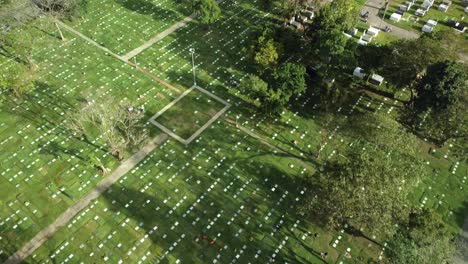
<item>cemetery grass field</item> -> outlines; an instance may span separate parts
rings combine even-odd
[[[369,112],[396,117],[402,101],[356,90],[349,99],[349,103],[335,110],[336,115],[330,116],[319,112],[320,102],[298,98],[277,118],[254,114],[251,106],[244,101],[232,81],[240,82],[251,71],[243,48],[265,21],[276,19],[272,12],[259,10],[253,1],[226,2],[220,3],[224,18],[208,28],[194,21],[158,42],[137,56],[137,64],[157,76],[178,87],[192,87],[190,47],[196,49],[197,79],[198,85],[233,105],[223,116],[238,123],[285,153],[279,152],[220,118],[191,143],[186,146],[171,138],[166,141],[102,195],[76,216],[27,259],[26,263],[52,263],[65,261],[91,263],[148,263],[175,263],[178,259],[183,263],[265,263],[272,259],[292,263],[351,263],[343,254],[349,248],[354,260],[360,262],[377,259],[382,252],[382,246],[364,238],[349,235],[345,227],[338,231],[322,230],[313,220],[302,217],[296,207],[302,200],[305,190],[302,184],[304,177],[312,177],[321,164],[348,147],[353,142],[367,140],[348,134],[343,116],[350,113]],[[6,259],[96,185],[104,176],[85,161],[90,153],[101,158],[106,167],[115,169],[119,162],[105,151],[105,144],[98,132],[90,143],[67,130],[67,114],[79,108],[83,97],[105,100],[110,96],[145,107],[148,120],[177,98],[179,94],[64,30],[67,40],[62,43],[52,23],[41,17],[29,31],[38,39],[34,55],[39,78],[35,90],[25,95],[26,101],[12,100],[1,105],[0,131],[1,156],[0,199],[0,262]],[[91,13],[82,20],[66,22],[79,31],[119,54],[125,54],[187,15],[174,1],[144,2],[153,10],[164,11],[165,16],[157,17],[140,12],[134,1],[90,0]],[[451,151],[456,142],[452,141],[439,149],[421,140],[420,153],[431,176],[418,186],[410,196],[415,205],[435,208],[455,232],[462,226],[467,206],[466,160],[456,160]],[[156,119],[181,136],[188,137],[225,106],[197,90],[193,90]],[[377,230],[363,230],[369,237],[384,245],[385,239]],[[163,133],[148,121],[145,127],[154,136]],[[7,69],[13,62],[0,56],[0,69]],[[322,146],[321,156],[317,160],[313,155]],[[319,252],[328,252],[329,256],[323,261]],[[307,232],[318,233],[318,238],[308,237]],[[116,10],[103,16],[100,10]],[[100,24],[100,29],[92,29],[94,23]]]
[[[198,87],[191,90],[173,105],[171,106],[154,120],[156,121],[183,139],[188,139],[207,123],[219,112],[226,106],[223,103],[203,92]]]
[[[131,0],[103,0],[97,1],[93,0],[88,2],[86,13],[83,18],[78,18],[71,21],[67,21],[68,24],[105,47],[118,54],[123,55],[140,46],[151,38],[169,27],[186,16],[190,15],[190,11],[178,1],[170,0],[147,0],[143,1]],[[112,9],[112,13],[107,11]]]
[[[464,10],[464,6],[461,4],[461,0],[456,0],[452,1],[452,5],[448,8],[447,12],[439,11],[438,9],[439,1],[434,2],[434,4],[426,13],[424,17],[419,17],[414,14],[417,9],[419,8],[423,1],[419,1],[413,5],[409,11],[407,11],[399,22],[395,22],[389,19],[392,14],[406,1],[402,0],[396,0],[391,2],[386,14],[385,21],[386,21],[400,27],[420,33],[422,33],[422,28],[426,22],[430,19],[438,21],[438,25],[434,29],[435,31],[442,30],[455,30],[446,24],[451,19],[459,22],[463,21],[460,19],[465,16]],[[460,38],[466,41],[466,37],[461,34]],[[414,22],[411,18],[419,18],[419,20]],[[466,22],[466,20],[462,20]]]

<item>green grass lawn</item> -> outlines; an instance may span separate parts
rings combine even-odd
[[[83,17],[75,19],[69,22],[74,28],[104,46],[118,54],[123,55],[138,47],[186,16],[190,15],[190,9],[188,4],[180,1],[168,0],[147,0],[143,1],[133,0],[89,0],[87,6],[87,11]]]
[[[27,261],[42,262],[52,257],[57,261],[65,261],[73,254],[76,259],[92,262],[107,260],[128,262],[151,261],[158,263],[174,262],[178,260],[194,263],[218,262],[223,263],[236,259],[241,262],[254,261],[264,263],[273,258],[294,263],[314,263],[320,261],[319,252],[329,252],[328,263],[343,257],[343,252],[349,247],[355,259],[366,260],[370,251],[376,257],[380,249],[371,243],[371,249],[364,252],[356,246],[364,242],[345,233],[325,231],[297,214],[294,205],[300,202],[304,189],[299,183],[307,170],[289,159],[273,153],[270,148],[247,136],[225,121],[219,121],[193,143],[185,147],[174,140],[170,140],[152,154],[108,192],[86,209]],[[319,232],[319,237],[315,239],[307,235],[308,232]],[[224,135],[224,140],[219,140],[219,134]],[[331,245],[339,240],[337,248]]]
[[[446,26],[446,22],[450,19],[460,22],[462,17],[466,15],[464,12],[464,8],[460,0],[454,0],[446,13],[438,10],[439,3],[443,1],[435,1],[434,5],[427,11],[424,17],[419,17],[414,14],[417,9],[419,8],[423,1],[418,1],[412,6],[410,10],[405,13],[400,22],[394,22],[389,19],[392,13],[399,8],[399,6],[405,2],[404,0],[396,0],[391,3],[388,9],[386,14],[385,21],[406,29],[422,33],[421,29],[428,20],[431,19],[439,22],[437,26],[435,27],[435,31],[443,29],[448,29],[455,30]]]
[[[184,139],[188,139],[219,112],[226,106],[223,103],[198,89],[196,87],[192,90],[154,120],[156,121],[170,130],[177,135]]]

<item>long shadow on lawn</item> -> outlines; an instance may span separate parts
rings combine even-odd
[[[103,197],[109,201],[110,209],[117,212],[122,212],[127,216],[144,225],[142,227],[147,233],[155,226],[159,227],[157,231],[148,237],[165,252],[183,233],[187,236],[180,242],[184,248],[176,248],[167,255],[182,261],[199,262],[201,263],[206,262],[206,257],[215,256],[220,245],[212,246],[212,247],[203,241],[196,242],[194,238],[198,237],[205,232],[209,239],[215,236],[214,230],[205,230],[198,224],[194,227],[191,222],[198,217],[206,221],[215,210],[220,209],[215,207],[208,207],[214,211],[207,212],[202,208],[196,207],[187,217],[182,217],[181,213],[174,213],[169,215],[166,210],[157,211],[151,208],[142,208],[138,205],[145,203],[149,199],[154,206],[154,200],[157,203],[165,197],[154,197],[135,190],[123,188],[113,188],[111,193],[106,192]],[[232,224],[223,226],[223,233],[234,235],[239,228],[243,227],[239,225]],[[257,249],[262,247],[261,241],[249,241],[249,247]],[[216,223],[226,223],[228,220],[227,215],[220,218]],[[125,208],[125,202],[131,199],[135,205]],[[163,261],[169,259],[160,254],[155,257]],[[177,220],[179,227],[173,230],[170,229]],[[214,195],[219,202],[221,198],[227,198]],[[221,239],[229,239],[226,234]],[[163,239],[163,234],[168,235]],[[201,223],[202,226],[209,223]],[[224,251],[223,255],[229,254]],[[241,236],[235,239],[242,239]],[[242,241],[243,243],[248,241]]]
[[[54,89],[48,89],[49,87],[46,83],[36,82],[35,85],[36,89],[16,101],[10,100],[5,103],[5,109],[12,109],[17,107],[17,110],[7,110],[14,116],[28,120],[29,122],[37,127],[42,127],[42,130],[53,130],[56,135],[62,134],[69,135],[73,133],[61,122],[66,118],[66,114],[76,110],[79,105],[78,103],[84,99],[79,96],[73,99],[54,93]],[[74,138],[103,151],[106,151],[104,147],[98,145],[85,138],[75,136]],[[44,103],[42,104],[37,104],[38,100]]]
[[[248,233],[263,236],[271,231],[272,226],[268,225],[258,228],[247,227],[243,220],[247,217],[255,219],[262,219],[260,215],[254,213],[254,208],[260,206],[267,208],[275,207],[274,202],[278,201],[285,190],[290,191],[289,200],[300,186],[294,184],[287,172],[281,169],[274,160],[247,159],[247,162],[236,162],[237,166],[227,175],[223,175],[222,170],[218,170],[211,176],[201,174],[197,177],[207,177],[213,180],[217,177],[221,178],[220,184],[226,186],[230,179],[234,179],[236,175],[242,175],[252,178],[252,181],[243,192],[252,192],[256,189],[256,193],[249,194],[241,200],[230,195],[238,189],[232,190],[225,194],[219,186],[210,193],[206,193],[204,188],[196,188],[189,194],[197,197],[203,194],[207,196],[203,202],[214,201],[216,205],[212,206],[197,204],[190,213],[183,218],[182,214],[190,205],[186,203],[172,214],[167,213],[172,207],[164,205],[161,201],[167,198],[164,190],[160,190],[157,195],[149,195],[133,189],[128,189],[118,185],[113,187],[111,192],[104,193],[103,197],[109,201],[111,210],[123,213],[137,222],[143,223],[142,227],[148,233],[154,226],[158,226],[158,230],[150,236],[152,242],[165,251],[183,234],[187,235],[176,249],[170,252],[171,257],[192,262],[206,262],[208,258],[214,258],[220,247],[227,243],[229,247],[228,252],[222,252],[223,258],[234,258],[234,249],[238,249],[243,245],[248,245],[246,255],[253,255],[257,249],[268,252],[275,250],[263,243],[262,239],[250,239]],[[283,201],[273,212],[272,218],[279,219],[282,214],[298,220],[294,207],[290,207],[290,203]],[[195,241],[202,233],[206,233],[210,239],[215,237],[218,231],[223,234],[214,246],[208,245],[206,241]],[[245,202],[246,207],[237,220],[230,225],[226,224],[236,209]],[[219,210],[224,210],[224,214],[217,220],[215,226],[209,230],[203,230],[210,220]],[[279,184],[278,190],[271,193],[270,189],[275,182]],[[240,236],[234,236],[239,229],[249,229]],[[202,218],[198,224],[192,226],[192,221],[198,217]],[[283,237],[275,236],[270,238],[278,242]],[[133,200],[132,206],[124,207],[129,200]],[[177,220],[179,228],[170,229]],[[156,257],[166,260],[160,252]],[[226,162],[232,164],[233,159],[229,157]],[[163,209],[155,210],[155,203]],[[266,185],[264,180],[266,176],[270,180]],[[177,188],[184,188],[184,184],[179,184]],[[143,207],[149,199],[149,206]],[[216,148],[218,144],[215,144],[209,148]],[[168,236],[162,239],[163,234]]]

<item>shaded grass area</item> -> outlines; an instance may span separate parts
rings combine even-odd
[[[29,260],[33,262],[47,260],[51,255],[57,261],[64,261],[71,253],[83,260],[94,262],[108,259],[116,262],[121,259],[125,262],[150,261],[162,263],[171,263],[177,260],[195,263],[211,263],[215,259],[224,264],[234,259],[244,262],[255,260],[261,263],[268,262],[271,258],[298,263],[321,263],[319,252],[327,251],[330,255],[326,262],[337,259],[341,253],[331,247],[331,241],[338,238],[337,234],[320,230],[310,222],[298,215],[294,206],[301,200],[303,188],[299,183],[306,171],[298,164],[291,168],[291,161],[272,153],[270,149],[221,120],[209,129],[195,142],[186,147],[172,140],[167,142],[95,203],[74,219],[74,223],[55,236]],[[344,232],[340,239],[343,243],[342,247],[354,242]],[[314,240],[311,236],[303,236],[308,232],[320,232],[320,237]],[[219,134],[226,136],[224,140],[219,140]]]

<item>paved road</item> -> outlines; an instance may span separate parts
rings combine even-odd
[[[362,14],[369,10],[368,24],[374,27],[379,29],[384,30],[386,26],[392,27],[392,32],[386,33],[384,34],[390,34],[395,36],[399,38],[410,39],[417,39],[420,35],[416,32],[404,29],[388,23],[382,20],[378,15],[379,9],[383,7],[385,2],[384,0],[368,0],[361,10]]]
[[[66,225],[71,219],[109,188],[113,184],[140,162],[158,146],[168,138],[167,134],[161,134],[149,142],[149,143],[127,160],[120,165],[112,174],[106,177],[100,182],[87,194],[83,197],[74,205],[70,207],[51,224],[42,230],[25,245],[14,254],[8,258],[4,264],[16,264],[22,262],[51,237],[62,227]]]

